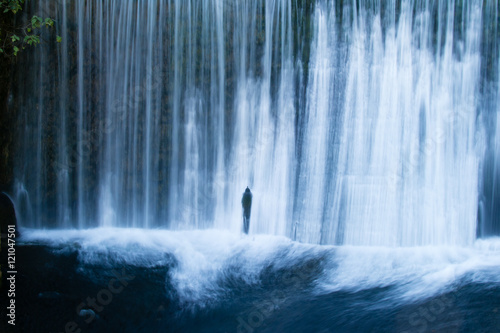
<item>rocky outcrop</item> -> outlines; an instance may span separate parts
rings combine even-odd
[[[16,226],[16,232],[17,230],[17,222],[15,210],[14,205],[8,195],[2,192],[0,195],[0,223],[2,239],[2,247],[6,242],[3,241],[6,239],[8,231],[8,226],[12,226],[12,225]]]

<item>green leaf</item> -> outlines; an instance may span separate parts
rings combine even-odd
[[[31,25],[32,23],[33,28],[40,28],[43,22],[41,18],[37,16],[33,16],[31,20]]]
[[[30,45],[37,44],[41,43],[40,42],[40,40],[39,36],[35,35],[28,35],[24,37],[24,42]]]
[[[15,46],[13,48],[14,52],[14,56],[17,56],[17,54],[19,50],[19,48]]]
[[[50,18],[46,18],[44,22],[45,25],[48,26],[52,27],[54,23],[54,21]]]

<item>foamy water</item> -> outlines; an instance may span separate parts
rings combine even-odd
[[[339,291],[357,291],[381,287],[391,287],[390,303],[415,301],[453,290],[458,285],[469,282],[500,284],[500,238],[477,240],[471,247],[408,247],[402,248],[311,245],[295,242],[285,237],[264,235],[246,236],[222,230],[180,231],[108,228],[83,230],[23,230],[21,244],[45,244],[59,251],[64,248],[78,251],[80,265],[131,265],[148,269],[156,266],[171,265],[170,278],[182,302],[204,306],[215,301],[227,292],[226,283],[235,279],[249,285],[260,286],[263,273],[284,271],[288,276],[285,281],[293,281],[299,284],[310,277],[313,281],[310,293],[318,295]]]

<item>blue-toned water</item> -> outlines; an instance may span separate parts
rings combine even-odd
[[[64,327],[64,323],[74,320],[84,332],[99,332],[123,326],[123,332],[405,332],[496,332],[500,330],[500,239],[477,240],[471,247],[435,246],[401,248],[311,245],[294,242],[285,237],[264,235],[242,236],[223,230],[183,231],[158,231],[139,229],[91,229],[83,231],[70,230],[52,231],[23,230],[22,246],[38,253],[50,251],[50,262],[37,269],[39,275],[50,277],[39,292],[57,291],[62,295],[51,303],[54,310],[68,304],[53,321],[42,321],[35,313],[51,313],[47,310],[41,311],[34,304],[44,304],[44,297],[38,296],[30,307],[36,309],[30,321],[52,330]],[[85,300],[95,296],[103,301],[97,318],[88,324],[86,315],[79,316],[75,310],[81,301],[84,309],[93,309]],[[99,294],[116,275],[130,278],[124,288],[113,295],[111,301]],[[67,283],[63,276],[73,276]],[[24,270],[36,271],[35,267]]]
[[[121,1],[115,0],[30,1],[31,12],[54,17],[61,44],[47,42],[20,57],[9,105],[19,114],[15,158],[15,187],[11,190],[22,232],[22,251],[48,264],[39,271],[31,265],[32,283],[43,301],[60,294],[48,316],[58,320],[35,327],[57,331],[75,316],[80,327],[98,332],[114,327],[122,331],[235,332],[500,332],[500,213],[500,117],[500,8],[497,0],[416,1],[180,0]],[[107,288],[113,272],[122,268],[138,278],[89,325],[74,309],[86,297]],[[254,192],[249,237],[242,236],[241,196],[247,185]],[[55,275],[61,285],[46,284]]]
[[[406,1],[174,1],[64,1],[31,3],[34,11],[56,16],[60,45],[44,44],[20,72],[14,99],[19,110],[20,134],[16,162],[16,194],[22,226],[31,227],[72,228],[97,227],[157,227],[175,230],[218,228],[240,231],[240,195],[248,184],[254,193],[251,233],[279,235],[310,243],[383,246],[472,245],[477,236],[498,234],[498,153],[497,116],[499,109],[499,10],[497,1],[454,1],[450,2]]]

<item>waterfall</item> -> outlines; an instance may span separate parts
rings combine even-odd
[[[479,168],[479,158],[484,143],[477,142],[474,134],[478,132],[474,101],[480,81],[480,54],[479,50],[481,6],[464,4],[462,16],[465,28],[459,46],[454,45],[454,21],[456,7],[451,4],[438,9],[436,21],[430,24],[431,5],[423,7],[421,12],[414,13],[414,4],[402,0],[398,19],[393,13],[381,18],[379,8],[360,8],[355,12],[349,49],[348,70],[339,154],[338,171],[335,175],[337,191],[333,201],[341,204],[333,209],[344,214],[337,219],[342,229],[341,237],[346,244],[401,245],[432,244],[470,244],[475,238]],[[432,28],[437,30],[438,40],[436,45],[431,45]]]
[[[306,110],[304,117],[304,133],[301,166],[298,183],[297,216],[294,220],[298,239],[309,242],[321,242],[324,207],[328,202],[324,199],[326,195],[326,182],[331,176],[331,170],[327,167],[329,146],[328,137],[332,131],[336,132],[335,124],[330,123],[334,118],[335,111],[334,96],[337,87],[334,83],[337,72],[335,68],[336,50],[335,12],[333,6],[318,6],[315,11],[311,57],[309,64],[309,80],[307,93]]]
[[[15,164],[15,198],[22,198],[21,226],[33,228],[86,228],[102,226],[183,229],[224,229],[241,232],[241,197],[246,185],[254,192],[250,233],[283,235],[302,242],[328,244],[410,246],[431,244],[469,245],[479,236],[498,234],[498,229],[500,120],[500,72],[499,13],[497,1],[459,0],[444,2],[408,0],[375,1],[207,0],[59,0],[31,2],[31,12],[54,17],[61,44],[46,42],[36,50],[21,55],[16,78],[19,87],[13,92],[19,130]]]

